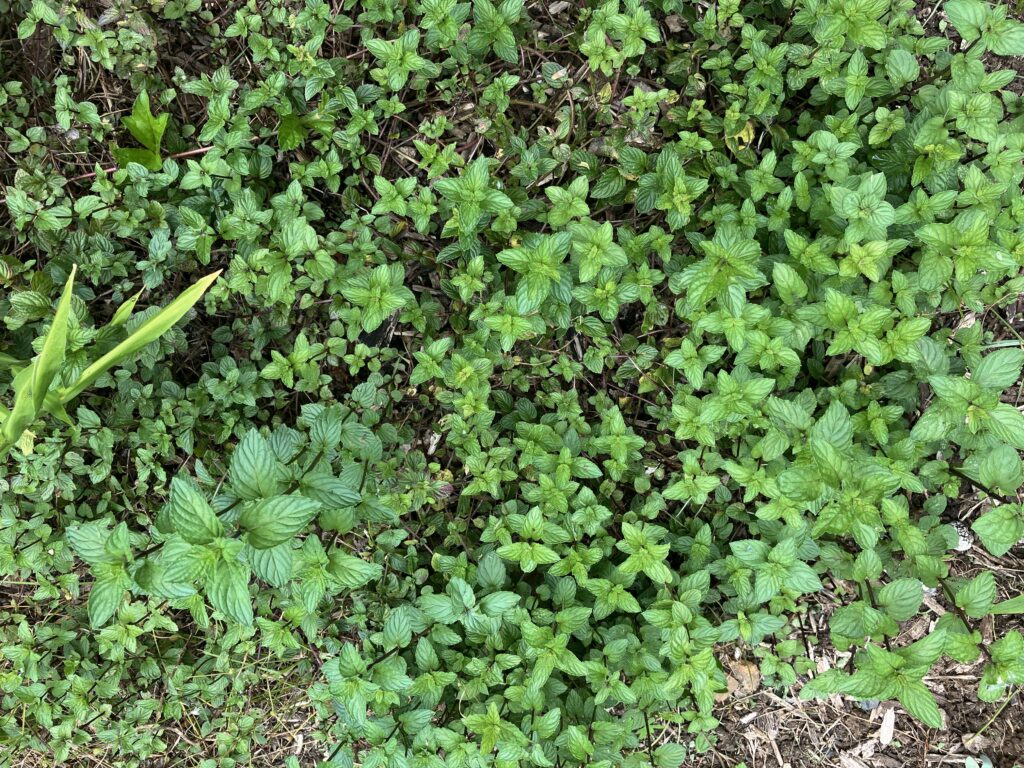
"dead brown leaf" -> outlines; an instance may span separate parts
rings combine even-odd
[[[742,695],[752,694],[759,689],[761,678],[761,674],[757,664],[744,660],[729,661],[730,677],[734,678],[738,685],[737,691]]]

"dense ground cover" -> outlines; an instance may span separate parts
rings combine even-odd
[[[785,702],[893,702],[927,733],[949,726],[947,670],[973,670],[962,698],[988,735],[963,746],[1012,759],[1014,747],[991,737],[1024,682],[1023,600],[1012,563],[1024,530],[1019,299],[1024,289],[1024,116],[1019,69],[1024,29],[1007,6],[960,0],[924,10],[901,0],[494,2],[488,0],[0,1],[0,99],[5,245],[0,260],[0,757],[13,765],[224,766],[674,766],[737,753],[719,725],[737,688]],[[952,523],[974,529],[973,547]]]

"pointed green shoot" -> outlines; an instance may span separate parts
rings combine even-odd
[[[22,369],[15,377],[12,384],[15,394],[15,399],[11,409],[6,415],[3,424],[3,429],[0,435],[0,454],[4,453],[7,449],[16,444],[21,435],[35,419],[35,412],[31,388],[34,364]]]
[[[12,384],[16,395],[10,411],[5,413],[0,441],[0,447],[5,449],[15,444],[36,418],[43,408],[49,388],[63,362],[66,348],[68,318],[76,269],[74,266],[62,292],[55,315],[40,352],[29,365],[17,373]]]
[[[158,313],[144,323],[127,338],[86,368],[75,382],[68,387],[60,391],[60,401],[65,404],[94,383],[102,373],[127,359],[158,338],[177,323],[185,313],[195,305],[223,270],[218,271],[204,277],[187,289]]]
[[[49,387],[64,361],[66,348],[68,320],[73,283],[78,267],[73,266],[57,307],[56,314],[44,341],[42,349],[35,361],[32,380],[32,393],[35,413],[42,409]]]

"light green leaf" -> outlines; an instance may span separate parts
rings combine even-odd
[[[77,267],[73,266],[71,273],[66,283],[49,331],[46,336],[42,349],[35,362],[33,369],[32,393],[36,412],[41,410],[50,385],[64,360],[66,344],[69,312],[73,285]]]
[[[137,141],[158,157],[163,137],[169,117],[169,113],[163,113],[158,116],[153,115],[147,90],[143,90],[135,100],[131,114],[124,117],[122,121]]]
[[[293,554],[290,541],[277,546],[264,549],[257,549],[249,546],[246,550],[246,556],[251,565],[256,576],[272,586],[279,588],[285,586],[291,577],[293,568]]]
[[[212,508],[203,495],[191,481],[182,476],[177,476],[172,480],[168,512],[172,527],[183,539],[193,544],[207,544],[224,534],[223,526]]]
[[[949,20],[963,39],[971,42],[981,36],[981,28],[985,25],[989,12],[988,6],[979,0],[949,0],[945,3],[944,10]]]
[[[94,581],[90,591],[87,604],[90,626],[94,629],[98,629],[105,625],[116,612],[125,594],[125,590],[116,577],[104,576]]]
[[[241,625],[251,626],[253,622],[253,610],[248,587],[249,573],[241,564],[218,559],[206,581],[207,593],[212,606],[224,616]]]
[[[983,357],[981,361],[971,372],[971,380],[980,386],[1000,391],[1012,386],[1020,380],[1022,368],[1024,368],[1024,350],[1017,348],[1003,348],[991,352]]]
[[[343,587],[350,589],[355,589],[364,585],[375,579],[379,578],[383,572],[381,566],[375,563],[370,563],[358,558],[340,551],[336,551],[331,554],[329,570]]]
[[[995,576],[991,571],[984,571],[959,589],[955,597],[956,606],[963,609],[967,616],[974,618],[980,618],[986,616],[996,599],[997,591]]]
[[[239,526],[247,532],[248,544],[257,549],[265,549],[276,546],[290,540],[306,527],[320,509],[320,502],[295,494],[287,494],[248,503],[239,516]]]
[[[232,455],[229,468],[229,478],[232,490],[241,498],[249,500],[274,496],[280,491],[280,479],[276,459],[268,443],[254,428],[245,434]]]
[[[878,593],[879,606],[895,621],[901,622],[908,620],[917,614],[923,598],[923,585],[917,579],[905,578],[896,580],[883,586]]]
[[[664,743],[655,750],[654,756],[656,768],[680,768],[687,756],[687,751],[683,745],[676,743]]]
[[[900,702],[911,715],[929,727],[934,728],[942,728],[942,717],[934,697],[925,685],[918,681],[912,681],[903,684],[898,696]]]
[[[980,538],[982,543],[989,552],[997,557],[1004,555],[1019,541],[1024,537],[1024,516],[1019,505],[1003,504],[983,514],[972,524],[971,528]]]

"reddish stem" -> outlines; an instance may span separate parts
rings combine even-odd
[[[192,156],[200,155],[212,150],[215,146],[210,146],[193,149],[169,155],[169,159],[175,159]],[[100,172],[94,171],[89,173],[84,174],[70,178],[68,182],[78,181],[95,177]],[[117,166],[102,169],[102,172],[107,174],[115,172],[118,168]]]

